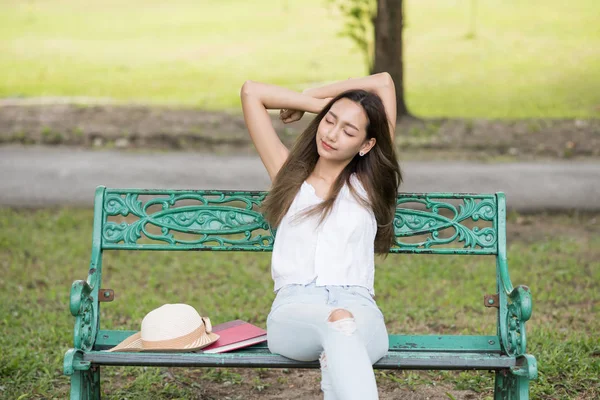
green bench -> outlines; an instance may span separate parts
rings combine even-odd
[[[258,209],[268,192],[250,191],[112,189],[98,186],[95,194],[92,251],[87,280],[78,280],[73,283],[70,296],[70,311],[76,319],[74,330],[74,347],[66,352],[63,372],[71,378],[71,399],[100,399],[100,367],[113,365],[132,366],[166,366],[276,368],[319,368],[319,362],[299,362],[271,353],[265,343],[234,352],[219,354],[185,353],[127,353],[105,351],[135,332],[100,328],[100,303],[114,300],[112,290],[102,288],[102,255],[105,250],[142,250],[271,251],[276,231],[272,231]],[[496,334],[489,336],[465,335],[389,335],[389,353],[375,364],[376,369],[481,370],[495,370],[495,399],[528,399],[529,381],[537,377],[536,357],[526,354],[525,322],[531,317],[532,305],[530,290],[525,286],[513,287],[508,274],[506,240],[506,203],[504,194],[400,193],[398,197],[395,222],[396,244],[389,253],[495,255],[497,293],[485,295],[482,306],[494,308],[497,316]]]

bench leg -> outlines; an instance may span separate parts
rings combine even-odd
[[[100,400],[101,396],[100,389],[100,368],[96,366],[92,366],[89,370],[84,370],[74,371],[71,377],[71,387],[70,400]]]
[[[537,361],[533,355],[525,354],[517,357],[516,365],[507,370],[502,370],[496,371],[495,378],[495,392],[494,399],[499,400],[501,399],[506,400],[510,399],[525,400],[529,400],[529,381],[537,379],[538,374],[537,367]]]
[[[496,371],[495,378],[495,385],[494,400],[529,400],[529,381],[528,377],[515,375],[509,371],[505,370]]]

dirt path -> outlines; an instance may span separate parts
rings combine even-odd
[[[202,110],[136,105],[107,105],[39,104],[4,100],[0,102],[0,143],[38,144],[130,149],[137,148],[201,150],[218,154],[255,154],[248,136],[242,116],[237,109],[232,112],[211,112]],[[405,119],[398,124],[396,142],[403,160],[503,160],[522,161],[560,159],[600,159],[600,120],[549,120],[535,119],[511,121],[507,120],[483,120],[443,119],[422,121],[413,119]],[[309,115],[295,124],[283,125],[272,113],[274,125],[285,144],[290,145],[311,119]]]

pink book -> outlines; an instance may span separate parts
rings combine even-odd
[[[261,328],[242,320],[236,320],[213,326],[212,331],[221,336],[217,341],[201,350],[204,353],[220,353],[234,350],[267,341],[267,332]]]

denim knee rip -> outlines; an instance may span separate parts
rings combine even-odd
[[[347,336],[351,335],[357,330],[357,325],[353,314],[347,310],[342,308],[332,310],[329,314],[328,319],[328,324],[334,329]],[[332,319],[335,314],[342,317],[338,319]]]

